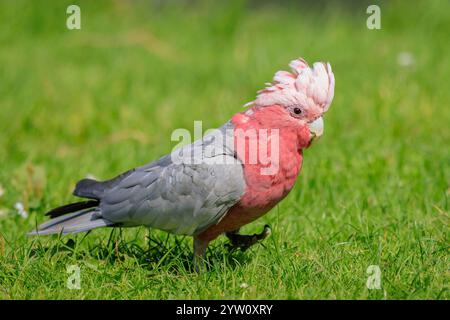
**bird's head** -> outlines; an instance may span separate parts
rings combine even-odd
[[[323,114],[328,110],[333,99],[335,80],[330,64],[322,62],[315,62],[311,68],[304,59],[300,58],[292,61],[289,65],[293,71],[280,71],[276,72],[272,83],[267,83],[265,89],[259,91],[255,100],[245,105],[253,107],[247,111],[251,114],[261,112],[272,115],[266,117],[266,121],[270,122],[270,126],[282,128],[285,127],[297,128],[304,135],[302,140],[306,140],[306,146],[323,134]],[[269,109],[274,112],[268,112]]]

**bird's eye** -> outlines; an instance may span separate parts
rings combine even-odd
[[[302,113],[302,112],[301,108],[297,107],[296,106],[293,110],[294,113],[298,115]]]

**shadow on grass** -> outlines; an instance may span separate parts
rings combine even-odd
[[[111,264],[123,262],[128,259],[132,259],[141,267],[155,272],[163,270],[167,272],[179,273],[180,272],[189,272],[194,273],[192,242],[184,237],[170,235],[154,234],[146,235],[144,244],[140,243],[136,237],[134,240],[124,240],[122,232],[120,228],[111,230],[107,243],[100,242],[91,247],[81,247],[81,245],[88,236],[89,232],[84,235],[81,239],[58,236],[54,245],[44,246],[39,240],[34,242],[29,252],[29,257],[52,257],[58,254],[66,255],[76,259],[94,259]],[[219,264],[224,264],[229,268],[234,269],[251,261],[251,255],[246,253],[252,250],[244,251],[233,249],[222,241],[216,239],[215,243],[210,244],[206,256],[206,262],[207,270],[210,270]]]

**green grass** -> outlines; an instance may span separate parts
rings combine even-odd
[[[130,5],[126,2],[81,1],[82,30],[69,31],[65,27],[67,1],[28,1],[4,1],[0,5],[0,184],[5,192],[0,198],[0,299],[126,299],[221,298],[319,299],[449,299],[449,228],[448,197],[450,193],[450,112],[448,31],[450,27],[450,5],[448,1],[382,2],[382,30],[366,29],[367,3],[328,6],[251,4],[235,1],[226,6],[204,1],[194,5]],[[286,68],[289,61],[301,55],[309,61],[330,60],[336,77],[335,100],[325,119],[325,135],[307,152],[298,184],[286,199],[265,216],[242,230],[246,233],[258,232],[268,222],[274,234],[262,244],[243,252],[227,252],[223,237],[212,243],[207,255],[211,265],[209,272],[198,275],[192,272],[191,240],[143,228],[115,230],[96,230],[87,235],[29,238],[24,234],[46,218],[42,214],[51,208],[76,199],[70,195],[76,181],[90,173],[103,180],[168,153],[175,144],[169,140],[174,128],[193,128],[193,120],[202,120],[205,129],[220,126],[251,99],[276,70]],[[366,289],[368,266],[378,264],[382,273],[381,290]],[[66,289],[68,265],[78,265],[81,270],[81,290]],[[411,52],[415,62],[407,68],[396,63],[400,52]],[[30,216],[26,220],[15,213],[14,203],[22,202]]]

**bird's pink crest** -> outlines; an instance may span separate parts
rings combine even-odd
[[[333,99],[335,81],[333,72],[329,63],[319,62],[314,63],[312,69],[304,59],[298,58],[289,64],[292,70],[291,72],[285,71],[279,71],[275,73],[272,83],[267,83],[265,89],[259,91],[255,100],[246,104],[245,106],[252,106],[261,107],[273,105],[292,106],[299,105],[305,108],[309,109],[313,108],[322,113],[327,111]]]

